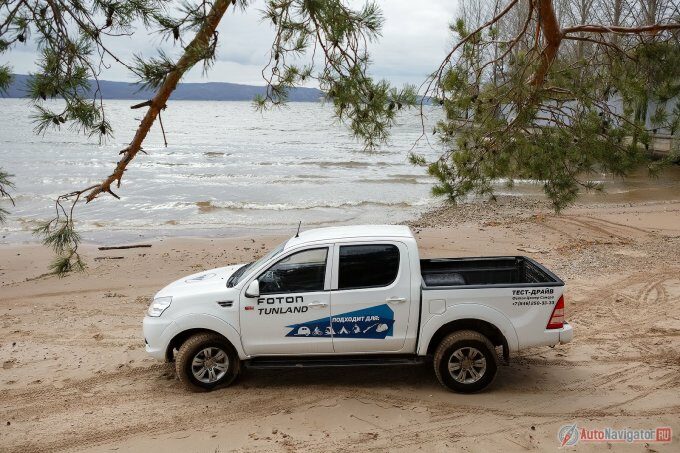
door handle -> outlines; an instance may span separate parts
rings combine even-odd
[[[328,303],[315,301],[308,304],[309,307],[317,308],[315,307],[322,308],[328,306]]]
[[[392,304],[403,303],[406,301],[406,298],[400,297],[389,297],[391,298],[387,298],[386,301],[387,302]]]

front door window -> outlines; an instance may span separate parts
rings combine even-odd
[[[318,248],[299,252],[288,256],[271,267],[259,277],[260,293],[264,295],[272,294],[295,293],[317,291],[322,291],[324,287],[328,248]]]

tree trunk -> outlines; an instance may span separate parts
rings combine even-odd
[[[223,16],[232,0],[215,0],[204,22],[193,39],[185,49],[183,54],[177,62],[174,69],[168,73],[155,95],[130,144],[121,154],[123,155],[112,174],[107,177],[102,183],[90,191],[86,197],[87,202],[91,201],[103,192],[108,192],[115,196],[111,190],[111,184],[117,181],[117,185],[120,186],[121,179],[128,164],[134,158],[141,148],[142,144],[161,109],[165,107],[166,103],[182,76],[200,60],[201,50],[208,46]]]
[[[623,0],[614,0],[612,19],[612,26],[621,26],[621,19],[623,11]],[[612,43],[617,47],[619,43],[619,34],[612,34],[612,39],[611,37]]]
[[[541,60],[531,82],[532,86],[542,86],[545,80],[545,77],[557,54],[563,35],[553,7],[552,0],[537,0],[539,19],[538,21],[545,41],[545,46],[541,53]]]

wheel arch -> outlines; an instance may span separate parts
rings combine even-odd
[[[502,346],[504,359],[508,359],[509,353],[518,350],[518,339],[514,327],[508,318],[497,310],[487,306],[476,304],[464,304],[453,307],[447,307],[446,313],[431,318],[423,327],[421,334],[423,342],[419,347],[419,355],[431,355],[443,338],[453,332],[461,330],[473,330],[485,335],[496,346]],[[450,311],[456,313],[456,318],[452,319],[446,314]]]
[[[219,332],[213,330],[202,328],[195,328],[182,331],[176,334],[170,341],[168,345],[165,353],[166,361],[170,362],[174,361],[174,351],[179,349],[183,343],[191,337],[198,334],[205,333],[211,333],[216,334],[220,336],[226,340],[231,344],[231,342],[223,335]]]
[[[202,315],[198,314],[183,317],[177,320],[174,324],[174,328],[166,349],[165,356],[168,361],[174,360],[174,350],[179,348],[187,339],[196,334],[203,333],[214,333],[223,337],[234,349],[239,358],[244,359],[247,357],[242,347],[240,336],[235,328],[222,320],[210,315]]]
[[[465,318],[452,321],[443,325],[434,333],[428,345],[427,350],[428,355],[434,354],[435,349],[445,337],[454,332],[464,330],[470,330],[478,332],[488,338],[494,346],[502,346],[504,351],[508,350],[508,341],[500,330],[494,325],[487,321],[471,318]]]

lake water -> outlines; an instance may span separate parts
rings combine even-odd
[[[433,181],[422,168],[408,164],[407,154],[421,134],[420,118],[415,111],[402,112],[389,144],[374,152],[366,152],[333,117],[331,107],[312,103],[293,103],[281,109],[258,114],[248,102],[173,101],[162,115],[169,147],[164,147],[160,127],[154,126],[144,146],[148,154],[139,154],[129,167],[118,193],[122,200],[106,195],[87,205],[81,204],[77,211],[78,228],[86,240],[128,240],[169,235],[194,236],[232,235],[246,232],[293,232],[299,220],[306,227],[355,223],[396,223],[409,219],[438,202],[429,195]],[[0,129],[0,167],[14,174],[16,207],[12,208],[8,223],[0,228],[0,242],[8,243],[32,239],[30,231],[40,221],[52,216],[56,196],[95,184],[112,171],[120,151],[131,140],[142,112],[128,109],[135,101],[108,101],[106,111],[116,134],[103,145],[67,129],[49,132],[44,136],[35,136],[26,100],[0,99],[3,120]],[[605,175],[596,175],[595,179],[607,182],[607,195],[589,195],[584,200],[630,201],[677,197],[680,192],[680,168],[673,168],[654,181],[642,171],[624,182]],[[524,181],[510,191],[499,184],[499,192],[541,196],[541,187]],[[416,151],[432,157],[439,151],[422,140]],[[426,129],[430,132],[439,112],[430,112]]]
[[[433,202],[429,194],[432,181],[423,170],[408,163],[406,156],[421,132],[420,121],[415,112],[403,114],[389,144],[374,152],[365,152],[344,126],[334,121],[331,107],[313,103],[291,103],[286,107],[263,113],[256,112],[249,102],[174,101],[162,115],[168,142],[166,149],[157,122],[143,146],[148,155],[140,153],[128,168],[118,193],[121,201],[107,195],[77,209],[78,228],[87,240],[103,236],[216,235],[254,229],[268,231],[295,228],[299,220],[307,227],[342,223],[396,223],[412,217]],[[114,129],[114,137],[103,144],[66,129],[49,132],[44,136],[35,136],[27,102],[19,99],[0,99],[3,118],[0,134],[0,166],[14,175],[16,208],[12,208],[8,223],[2,227],[3,242],[30,239],[29,233],[38,221],[52,216],[55,196],[97,183],[113,169],[120,150],[131,140],[142,111],[128,109],[135,101],[109,101],[105,109]],[[419,149],[431,155],[435,150]]]

